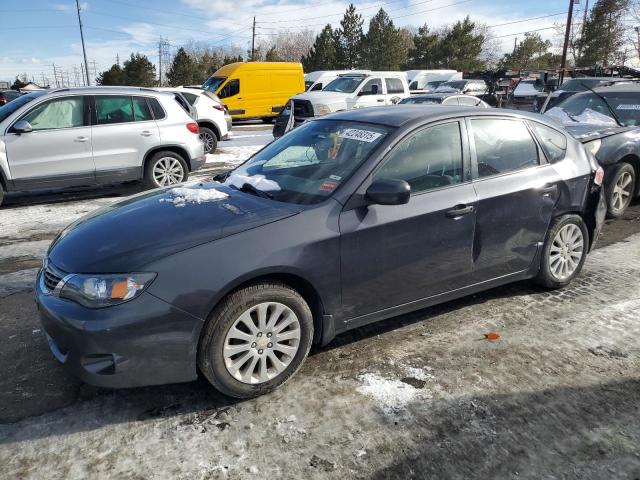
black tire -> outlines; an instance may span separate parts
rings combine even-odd
[[[589,234],[586,226],[582,218],[578,215],[570,214],[558,218],[553,221],[547,233],[547,236],[543,248],[540,269],[535,279],[538,284],[550,289],[557,289],[567,286],[580,272],[586,259],[589,248]],[[567,278],[559,280],[552,272],[550,266],[551,260],[551,251],[554,240],[559,231],[569,224],[576,225],[582,233],[583,246],[581,255],[576,269]]]
[[[200,135],[201,140],[202,139],[205,146],[205,153],[212,154],[216,151],[217,147],[217,143],[218,141],[217,136],[214,131],[206,127],[200,126],[199,129]]]
[[[199,344],[198,353],[198,367],[211,384],[222,393],[235,398],[252,398],[272,391],[285,382],[295,374],[307,356],[311,346],[314,332],[312,312],[300,294],[288,286],[277,281],[267,283],[257,283],[241,289],[227,296],[213,311],[204,327]],[[230,374],[224,362],[223,350],[227,334],[238,318],[252,307],[263,302],[278,302],[290,308],[298,318],[300,329],[300,340],[297,351],[290,363],[279,375],[265,382],[255,384],[243,383]]]
[[[274,121],[274,117],[262,117],[261,119],[263,123],[268,124],[272,124]]]
[[[154,154],[147,162],[145,166],[144,177],[143,182],[145,187],[150,189],[155,188],[159,188],[178,184],[187,180],[188,179],[189,171],[188,167],[184,159],[176,153],[171,151],[159,151]],[[177,160],[182,167],[183,176],[180,181],[173,184],[161,185],[156,179],[154,175],[154,170],[159,162],[167,158],[171,158]]]
[[[4,194],[4,192],[3,187],[1,182],[0,185],[0,206],[2,205]]]
[[[622,162],[611,167],[607,172],[604,184],[605,190],[605,195],[607,206],[607,218],[618,218],[623,215],[630,203],[635,193],[636,177],[636,173],[632,165]],[[626,186],[625,190],[629,196],[620,198],[621,190],[618,184],[631,177],[631,183]]]

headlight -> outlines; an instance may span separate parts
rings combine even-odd
[[[323,104],[313,105],[314,113],[316,116],[320,116],[325,115],[331,113],[331,109],[326,105]]]
[[[99,308],[111,306],[123,303],[138,297],[152,282],[156,278],[156,273],[132,273],[130,274],[96,275],[86,275],[80,274],[72,275],[66,282],[59,293],[60,297],[72,300],[88,308]]]
[[[601,146],[601,142],[602,143],[600,139],[596,139],[585,144],[585,146],[589,152],[591,152],[595,157]]]

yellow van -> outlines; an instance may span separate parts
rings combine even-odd
[[[294,62],[241,62],[225,65],[219,69],[203,84],[203,88],[217,95],[226,104],[233,119],[261,118],[264,122],[269,122],[276,116],[291,97],[305,90],[304,76],[302,64]]]

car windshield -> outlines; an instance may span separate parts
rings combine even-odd
[[[26,104],[37,98],[45,93],[44,91],[38,91],[23,95],[9,102],[0,108],[0,122],[5,120],[9,116],[21,107]]]
[[[442,80],[438,81],[434,81],[428,82],[422,87],[426,90],[434,90],[446,82]]]
[[[602,99],[593,93],[583,93],[568,98],[555,107],[545,113],[559,120],[566,125],[577,123],[618,126],[610,110]],[[626,126],[640,126],[640,100],[637,93],[629,92],[597,92],[605,98],[620,120]]]
[[[438,86],[435,92],[439,92],[462,91],[468,82],[465,81],[451,81],[449,82],[445,82]]]
[[[364,77],[338,77],[329,83],[322,91],[327,91],[345,93],[353,93],[356,89],[362,82],[364,79]]]
[[[607,79],[585,79],[577,78],[566,81],[562,84],[559,89],[563,91],[574,92],[581,92],[589,90],[585,86],[592,88],[594,88],[607,81]]]
[[[514,91],[517,94],[535,94],[543,90],[543,85],[536,80],[521,80],[517,85]]]
[[[213,93],[215,93],[221,85],[225,82],[226,78],[227,77],[217,77],[213,76],[206,80],[202,86],[202,88]]]
[[[332,195],[357,169],[372,153],[391,132],[390,127],[348,121],[326,120],[318,120],[304,124],[275,141],[229,174],[225,180],[225,184],[243,191],[269,197],[277,201],[299,204],[312,204],[320,202]]]

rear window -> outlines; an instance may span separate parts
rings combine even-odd
[[[564,134],[561,133],[556,130],[541,124],[533,122],[532,121],[533,129],[540,139],[542,148],[550,163],[561,161],[565,156],[567,145],[567,140]]]
[[[148,100],[155,120],[160,120],[166,118],[166,114],[163,109],[159,102],[156,98],[152,97],[151,96]]]
[[[402,82],[399,78],[385,78],[386,87],[387,89],[387,93],[404,93],[404,86]]]

